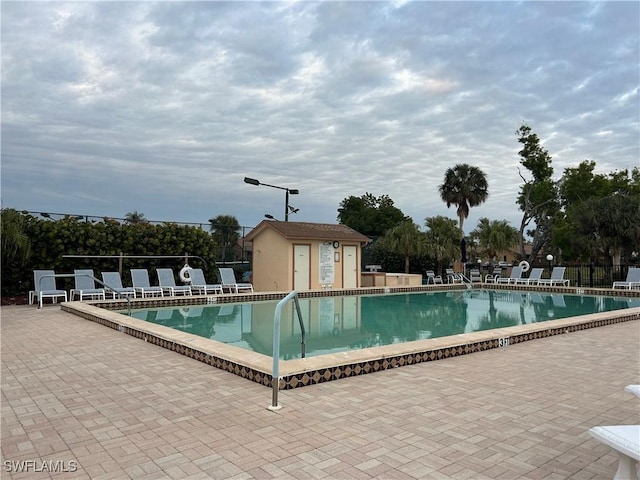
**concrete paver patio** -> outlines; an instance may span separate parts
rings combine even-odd
[[[181,479],[323,479],[579,479],[614,478],[618,455],[589,436],[588,429],[594,425],[640,424],[640,399],[623,391],[626,385],[640,383],[640,321],[632,321],[528,342],[498,349],[280,392],[281,411],[268,411],[272,390],[143,341],[60,311],[59,307],[6,306],[1,308],[2,360],[2,478]]]

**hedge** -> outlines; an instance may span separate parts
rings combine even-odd
[[[49,269],[59,273],[73,273],[74,269],[92,268],[97,279],[102,271],[118,271],[120,259],[82,258],[64,258],[63,255],[136,255],[140,256],[161,255],[167,256],[188,254],[203,258],[188,260],[191,266],[203,269],[208,280],[215,281],[215,260],[216,244],[209,233],[195,226],[183,226],[171,223],[154,225],[148,223],[124,224],[106,218],[96,223],[87,222],[68,216],[56,221],[42,219],[29,215],[23,215],[23,229],[30,241],[30,255],[26,260],[2,258],[2,297],[22,295],[33,289],[33,269]],[[173,268],[176,276],[184,264],[184,259],[123,259],[122,281],[126,285],[130,285],[130,268],[148,268],[152,283],[156,280],[155,269],[159,267]],[[58,278],[58,288],[73,289],[73,278]]]

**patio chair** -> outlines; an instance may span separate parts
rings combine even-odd
[[[499,277],[495,283],[501,284],[503,283],[512,284],[516,284],[521,278],[522,272],[522,268],[519,266],[513,266],[509,277]]]
[[[34,289],[30,294],[30,304],[32,304],[34,299],[37,299],[40,308],[42,308],[44,298],[51,298],[53,303],[57,303],[57,298],[64,298],[65,303],[68,299],[66,290],[57,289],[55,277],[54,278],[55,272],[52,270],[34,270]]]
[[[205,294],[213,293],[224,294],[223,289],[221,284],[207,284],[202,269],[197,268],[197,269],[194,268],[190,270],[190,277],[191,283],[190,287],[193,294]]]
[[[147,269],[131,269],[131,276],[133,288],[142,298],[149,297],[164,296],[163,289],[159,286],[151,286]]]
[[[431,283],[434,284],[443,284],[443,281],[441,275],[435,275],[435,272],[432,270],[427,270],[426,273],[426,283],[427,285]]]
[[[522,284],[531,285],[538,284],[538,282],[541,278],[542,274],[544,270],[543,268],[533,268],[527,278],[521,278],[517,279],[516,284]]]
[[[481,283],[482,281],[482,276],[479,269],[471,269],[470,272],[470,282],[473,283]]]
[[[189,295],[193,295],[190,287],[185,285],[183,286],[177,286],[175,282],[174,271],[170,268],[158,268],[157,273],[159,286],[163,289],[163,291],[171,296],[183,295],[184,296]]]
[[[589,433],[593,438],[615,450],[618,455],[618,467],[613,480],[638,480],[637,462],[640,461],[640,425],[609,425],[607,426],[597,426],[590,429]],[[640,397],[640,385],[629,385],[625,387],[625,391]]]
[[[124,287],[122,283],[121,277],[119,272],[101,272],[103,282],[105,285],[106,292],[112,295],[112,298],[121,297],[136,297],[136,290],[132,287]]]
[[[547,285],[551,286],[558,285],[569,286],[570,282],[568,279],[564,279],[564,274],[567,267],[559,267],[554,267],[550,278],[546,279],[542,279],[542,278],[538,280],[538,285]]]
[[[463,283],[463,281],[462,276],[457,273],[451,268],[447,268],[445,272],[447,277],[447,283]]]
[[[225,267],[227,268],[219,268],[218,270],[220,279],[223,289],[228,288],[230,292],[235,293],[240,293],[240,291],[253,292],[253,285],[250,283],[238,283],[235,278],[235,274],[232,268]]]
[[[96,288],[94,277],[94,273],[92,269],[76,269],[74,272],[74,287],[70,292],[70,300],[74,301],[77,295],[82,302],[85,298],[92,300],[105,300],[106,295],[104,288]]]
[[[630,267],[628,270],[626,280],[624,281],[614,281],[612,287],[614,289],[620,288],[625,289],[631,289],[640,288],[640,267]]]
[[[624,390],[637,396],[638,397],[640,397],[640,385],[634,384],[630,384],[632,385],[627,385]]]
[[[497,280],[502,277],[502,267],[498,266],[495,266],[493,272],[486,275],[485,278],[485,283],[497,283]]]

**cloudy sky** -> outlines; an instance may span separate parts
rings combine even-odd
[[[205,223],[216,215],[234,215],[243,226],[255,226],[266,213],[283,219],[285,195],[281,190],[243,183],[245,175],[269,184],[301,190],[289,202],[300,211],[289,220],[335,223],[340,201],[352,195],[389,195],[401,210],[422,226],[426,216],[443,215],[456,219],[455,206],[448,209],[437,194],[446,170],[459,162],[476,166],[488,173],[489,200],[472,210],[464,230],[472,230],[480,217],[509,220],[517,228],[521,215],[514,202],[520,185],[517,128],[527,122],[552,156],[556,177],[586,159],[595,161],[601,174],[640,166],[639,72],[640,2],[285,2],[2,2],[2,208],[119,217],[136,210],[151,220]]]

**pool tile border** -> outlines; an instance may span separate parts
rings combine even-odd
[[[434,361],[504,347],[551,336],[640,319],[640,308],[620,310],[488,331],[367,349],[351,356],[367,358],[353,359],[333,355],[280,362],[279,390],[287,390],[409,365]],[[268,387],[272,387],[271,358],[217,342],[131,318],[112,311],[128,309],[127,300],[90,302],[69,302],[61,304],[63,310],[108,327]],[[269,292],[264,293],[206,296],[136,299],[130,301],[133,308],[151,308],[203,304],[220,304],[244,301],[278,300],[289,292]],[[451,290],[464,290],[465,286],[455,285],[414,287],[380,287],[344,290],[329,290],[301,292],[300,298],[331,296]],[[640,298],[640,291],[558,287],[538,288],[490,284],[491,289],[536,291],[537,292],[614,296]]]

